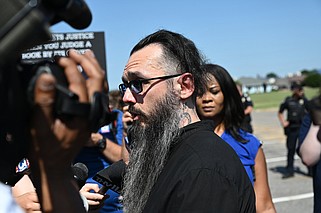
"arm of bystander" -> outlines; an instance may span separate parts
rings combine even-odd
[[[254,183],[254,187],[256,198],[256,207],[257,213],[273,213],[277,212],[272,201],[272,198],[269,186],[268,179],[267,169],[265,156],[262,147],[260,147],[256,156],[255,161],[255,167],[254,165],[256,181]]]

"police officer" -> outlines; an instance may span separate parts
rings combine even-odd
[[[249,95],[248,94],[244,94],[242,90],[242,86],[241,84],[237,82],[237,84],[236,82],[237,88],[240,94],[243,105],[244,111],[244,115],[245,115],[244,119],[242,123],[242,129],[248,132],[253,133],[253,129],[251,123],[251,115],[254,106],[252,101]]]
[[[281,124],[284,129],[284,133],[286,136],[286,144],[288,153],[287,154],[287,164],[286,171],[282,178],[288,178],[294,176],[294,157],[296,149],[297,139],[298,141],[299,132],[302,120],[304,116],[307,112],[306,108],[307,104],[307,100],[304,95],[303,87],[297,83],[291,84],[292,96],[286,97],[284,101],[280,105],[278,114],[278,118]],[[287,113],[287,119],[285,119],[283,113],[286,109]]]

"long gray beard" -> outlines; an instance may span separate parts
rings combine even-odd
[[[155,105],[157,107],[146,122],[144,127],[138,124],[133,125],[130,132],[131,140],[134,144],[134,149],[131,151],[129,163],[124,179],[123,198],[124,196],[124,212],[137,213],[141,213],[143,210],[150,193],[166,162],[171,145],[175,142],[179,134],[179,125],[183,113],[178,108],[178,102],[177,97],[169,95]]]

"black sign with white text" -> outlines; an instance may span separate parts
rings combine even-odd
[[[105,47],[104,32],[74,32],[72,33],[52,33],[53,40],[44,44],[38,45],[26,51],[22,52],[21,58],[22,62],[27,63],[34,63],[38,62],[42,60],[51,59],[55,56],[66,56],[69,49],[76,49],[79,53],[83,53],[89,49],[93,50],[95,56],[103,69],[107,72],[106,67],[106,58]]]

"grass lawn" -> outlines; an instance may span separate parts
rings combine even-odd
[[[281,91],[276,91],[268,93],[251,94],[250,96],[252,100],[254,105],[254,109],[263,109],[274,108],[278,108],[280,104],[285,98],[287,96],[291,95],[291,91],[289,90],[279,90]],[[304,90],[305,94],[308,99],[310,99],[320,93],[318,88],[309,88],[305,87]]]

